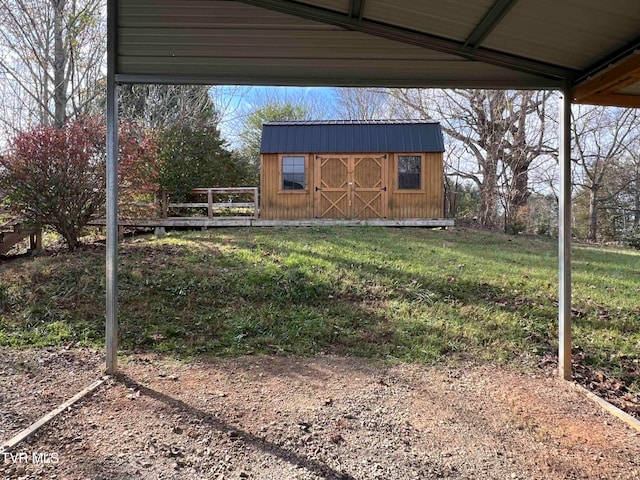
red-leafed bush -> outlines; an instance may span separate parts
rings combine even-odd
[[[105,173],[106,145],[105,124],[103,118],[89,117],[68,122],[63,128],[41,126],[17,136],[10,145],[8,154],[0,160],[0,189],[4,190],[10,207],[14,212],[24,215],[37,225],[50,226],[62,236],[70,249],[76,249],[83,229],[92,217],[103,213],[105,200]],[[121,126],[119,176],[119,183],[123,188],[122,202],[126,203],[140,195],[147,195],[156,190],[157,165],[155,159],[155,147],[151,138],[135,125]]]
[[[12,210],[25,216],[38,225],[49,225],[62,236],[70,249],[76,249],[82,229],[105,202],[105,125],[92,117],[67,123],[62,129],[50,126],[41,126],[17,136],[10,145],[8,154],[0,160],[0,185],[4,190]]]

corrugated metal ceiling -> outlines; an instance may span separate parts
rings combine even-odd
[[[623,46],[640,34],[640,1],[615,0],[519,0],[483,44],[486,47],[580,70],[586,69],[598,59]],[[567,25],[567,19],[572,19],[571,24]]]
[[[623,103],[624,93],[635,92],[636,75],[640,77],[640,67],[624,69],[625,81],[617,82],[599,76],[612,64],[618,64],[640,47],[640,2],[624,0],[420,0],[198,0],[108,0],[117,13],[116,79],[128,82],[163,82],[357,86],[425,86],[499,88],[556,88],[577,80],[589,86],[581,91],[579,100],[587,100],[595,95],[616,96]]]
[[[349,0],[300,0],[300,3],[306,3],[304,4],[314,5],[340,12],[347,13],[349,8]]]
[[[471,33],[475,27],[482,19],[494,2],[494,0],[480,0],[473,2],[462,0],[443,0],[436,2],[423,2],[412,0],[398,0],[391,2],[384,0],[367,0],[364,11],[364,17],[376,21],[387,23],[392,23],[401,27],[419,31],[428,26],[429,33],[435,35],[460,41],[464,41]]]

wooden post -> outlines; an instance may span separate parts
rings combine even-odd
[[[166,190],[162,190],[162,218],[167,218],[168,216],[168,194]]]
[[[156,218],[160,216],[161,216],[161,209],[160,196],[159,196],[157,191],[155,191],[153,195],[153,206],[154,214]]]
[[[32,250],[39,251],[37,250],[42,250],[42,231],[43,230],[39,229],[34,232],[30,234],[29,243],[30,241],[29,249]]]
[[[208,217],[209,219],[213,219],[213,193],[211,188],[207,189],[208,212]]]
[[[257,219],[259,218],[259,197],[258,188],[254,187],[253,191],[254,201],[254,218]]]

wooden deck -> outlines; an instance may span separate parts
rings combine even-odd
[[[23,219],[18,217],[0,225],[0,255],[4,255],[7,252],[15,245],[26,238],[30,238],[30,249],[34,249],[38,250],[42,249],[42,233],[41,229],[24,223]]]
[[[423,218],[403,219],[380,219],[376,218],[347,220],[324,218],[296,219],[274,219],[260,218],[259,209],[259,195],[257,187],[238,187],[224,188],[213,187],[193,189],[190,194],[203,197],[207,201],[171,202],[171,192],[164,191],[157,197],[160,201],[159,205],[151,205],[161,216],[153,218],[122,218],[118,222],[121,232],[123,227],[140,228],[171,227],[199,227],[203,228],[214,227],[288,227],[335,226],[356,226],[427,227],[437,228],[454,226],[454,219],[427,219]],[[182,209],[205,210],[207,216],[173,216]],[[106,226],[105,218],[97,218],[88,223],[94,226]]]
[[[452,227],[456,224],[453,219],[373,219],[351,220],[326,219],[280,220],[258,219],[251,217],[216,217],[212,218],[202,217],[174,217],[168,218],[120,219],[118,225],[124,227],[249,227],[301,227],[324,226],[376,226],[399,227]],[[107,223],[104,218],[92,220],[89,225],[103,226]]]

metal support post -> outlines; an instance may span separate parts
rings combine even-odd
[[[559,218],[559,329],[559,376],[566,380],[571,380],[572,376],[571,350],[572,342],[571,295],[571,177],[571,96],[569,86],[565,85],[560,104],[560,131],[559,154],[560,179]]]
[[[117,19],[116,0],[108,0],[107,17],[107,108],[106,116],[107,126],[106,224],[107,235],[106,244],[106,364],[106,374],[113,374],[117,372],[118,317],[118,177],[118,93],[115,81],[116,41],[116,23]]]

